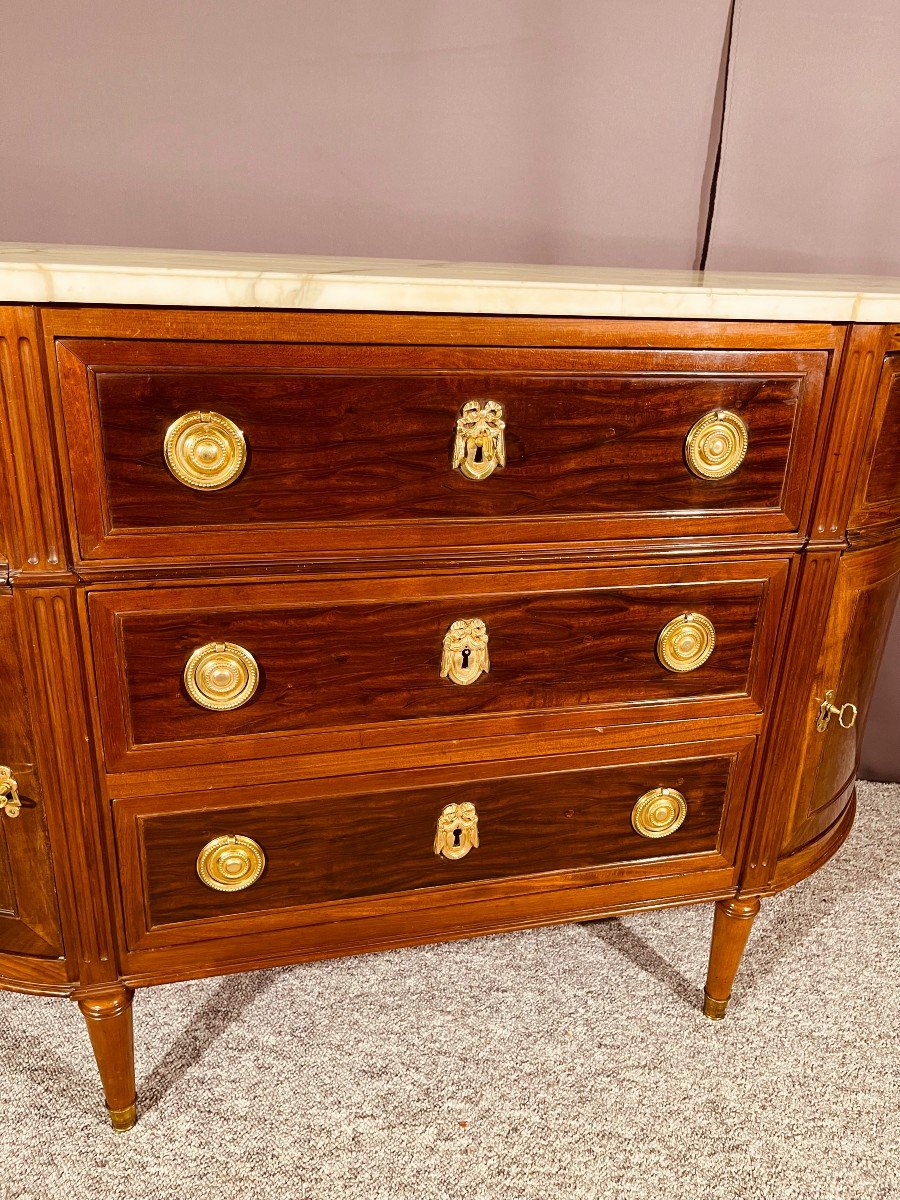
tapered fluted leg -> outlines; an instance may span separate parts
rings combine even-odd
[[[704,1002],[704,1014],[716,1020],[724,1017],[737,971],[753,922],[760,908],[760,902],[758,897],[724,899],[716,903],[712,938]]]
[[[115,1130],[129,1130],[136,1122],[136,1102],[132,1010],[132,991],[120,986],[77,996],[80,1009],[85,1018],[93,1050],[99,1070],[111,1122]]]

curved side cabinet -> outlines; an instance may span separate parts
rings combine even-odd
[[[784,886],[811,870],[827,857],[825,844],[832,845],[834,833],[852,801],[862,739],[879,665],[900,585],[900,540],[895,539],[870,548],[844,553],[840,563],[815,678],[814,690],[808,701],[806,753],[795,805],[785,833],[775,885]],[[791,860],[820,837],[823,841],[822,856],[807,855]]]
[[[24,691],[16,683],[22,679],[12,593],[0,591],[0,677],[5,681],[3,713],[0,723],[0,765],[8,769],[1,773],[0,802],[0,987],[34,992],[67,990],[61,962],[62,946],[55,888],[39,781],[33,765],[29,720]]]

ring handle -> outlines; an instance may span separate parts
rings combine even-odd
[[[216,642],[203,645],[192,652],[184,668],[184,684],[191,699],[200,706],[215,711],[229,711],[240,707],[248,702],[256,692],[259,681],[259,668],[253,655],[241,645],[228,642]]]
[[[687,812],[687,806],[685,798],[677,789],[666,787],[657,787],[643,794],[634,805],[631,818],[633,829],[643,837],[654,839],[668,836],[676,831],[684,822]]]
[[[692,473],[701,478],[714,480],[726,478],[738,470],[745,458],[749,443],[749,431],[741,416],[725,410],[713,410],[702,417],[693,425],[686,437],[684,451],[687,464]]]
[[[262,848],[251,838],[240,834],[220,836],[210,841],[200,852],[196,866],[198,876],[205,885],[213,890],[235,892],[248,888],[258,880],[265,866],[266,858]]]
[[[193,489],[204,491],[219,490],[228,486],[239,477],[246,463],[247,449],[243,433],[233,421],[219,413],[208,411],[191,411],[183,415],[170,425],[164,438],[164,452],[166,464],[172,475],[182,484]]]
[[[668,622],[661,631],[657,640],[657,655],[663,666],[673,672],[689,672],[697,669],[707,661],[716,646],[716,635],[713,623],[702,614],[695,612],[686,612]]]

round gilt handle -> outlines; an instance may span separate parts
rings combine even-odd
[[[230,419],[216,412],[191,411],[185,414],[170,425],[163,440],[166,465],[174,477],[185,486],[198,490],[218,490],[228,486],[238,478],[246,463],[247,450],[243,433]]]
[[[189,695],[196,704],[214,711],[226,711],[236,709],[247,703],[257,690],[259,679],[259,668],[252,654],[240,645],[227,642],[207,643],[194,650],[188,659],[184,671],[184,684]]]
[[[213,890],[234,892],[246,889],[258,880],[265,866],[266,860],[264,852],[257,842],[243,835],[224,835],[211,840],[200,852],[196,866],[198,876],[205,885]]]
[[[684,796],[674,788],[658,787],[649,791],[640,797],[634,806],[631,819],[633,827],[637,833],[644,837],[654,839],[668,836],[676,831],[684,821],[687,813],[687,806]]]
[[[697,669],[707,661],[715,648],[716,636],[713,624],[707,617],[695,612],[687,612],[669,621],[662,629],[657,640],[657,655],[663,666],[674,672],[688,672]]]
[[[738,470],[745,458],[749,442],[748,428],[739,415],[725,410],[714,410],[700,418],[688,432],[685,442],[685,456],[688,467],[697,477],[714,480],[725,478]]]

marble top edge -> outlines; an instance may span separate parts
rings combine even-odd
[[[480,311],[599,315],[761,317],[768,300],[781,307],[770,318],[900,321],[900,279],[866,276],[707,272],[626,268],[454,262],[37,244],[0,243],[0,301],[269,307],[427,309],[432,300],[437,311]]]

